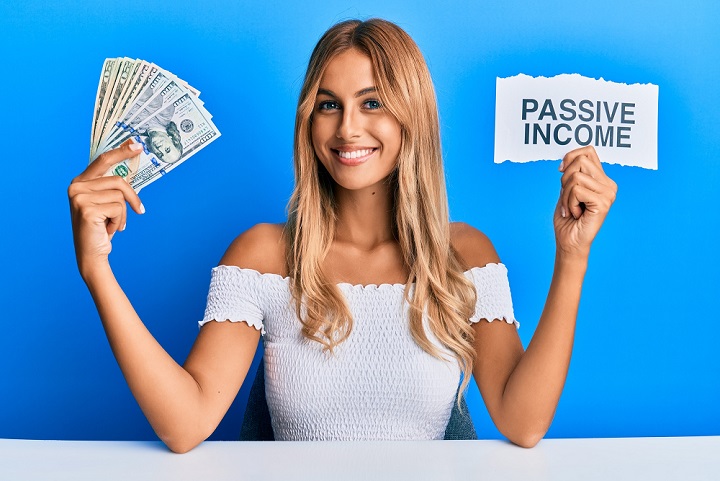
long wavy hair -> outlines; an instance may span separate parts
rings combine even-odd
[[[463,372],[462,390],[467,386],[474,362],[473,331],[468,321],[474,310],[476,295],[473,285],[464,275],[461,263],[450,242],[449,213],[442,162],[437,105],[431,77],[420,50],[407,33],[395,24],[381,19],[371,19],[366,21],[350,20],[336,24],[322,36],[311,55],[299,98],[295,125],[294,148],[295,188],[289,202],[285,236],[288,241],[287,262],[292,292],[303,335],[322,344],[330,352],[347,338],[352,330],[353,320],[342,293],[329,279],[322,266],[334,237],[337,215],[333,180],[317,158],[311,139],[312,116],[321,79],[327,65],[337,55],[353,48],[371,58],[379,99],[401,125],[402,141],[396,168],[388,180],[393,194],[393,232],[400,245],[409,274],[405,286],[405,297],[409,305],[409,329],[416,343],[434,358],[450,360],[428,337],[427,328],[457,361]]]

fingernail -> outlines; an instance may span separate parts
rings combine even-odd
[[[561,171],[563,171],[564,166],[564,162],[562,160],[561,162],[558,170]]]
[[[145,208],[143,204],[141,202],[140,209],[140,213],[143,214],[145,213]]]
[[[138,151],[142,149],[142,144],[138,143],[131,143],[129,146],[130,150],[134,151]]]
[[[121,231],[125,231],[126,227],[126,222],[122,227]]]
[[[564,219],[566,216],[566,212],[564,207],[562,205],[561,208],[561,215]]]

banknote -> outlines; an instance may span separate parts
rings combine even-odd
[[[93,119],[91,129],[91,150],[94,141],[97,137],[96,132],[96,127],[101,116],[100,113],[102,109],[104,100],[107,93],[108,85],[112,76],[112,73],[117,63],[117,59],[106,59],[103,65],[97,91]]]
[[[124,161],[112,167],[107,174],[120,176],[127,179],[130,185],[138,192],[144,187],[166,174],[213,141],[220,137],[220,133],[207,112],[189,92],[176,100],[135,128],[129,127],[125,135],[118,138],[108,146],[108,150],[118,147],[128,139],[143,145],[143,151],[135,158]]]
[[[137,191],[163,176],[219,137],[220,133],[199,97],[199,91],[180,78],[154,64],[140,59],[117,58],[106,60],[103,65],[96,98],[91,136],[90,162],[104,152],[116,148],[129,139],[144,146],[142,151],[134,157],[123,161],[107,170],[106,175],[117,175],[122,177]]]
[[[126,57],[119,62],[113,85],[109,91],[109,95],[104,100],[101,115],[102,122],[98,123],[98,136],[102,136],[102,132],[106,130],[108,122],[113,118],[113,114],[120,97],[125,91],[126,85],[135,65],[135,61]]]
[[[143,104],[138,107],[134,113],[131,111],[126,118],[116,122],[114,127],[107,137],[100,142],[105,146],[113,145],[118,138],[131,128],[135,128],[164,108],[189,91],[178,82],[177,79],[172,79],[167,82],[163,81],[147,91],[153,93]],[[142,98],[137,101],[140,102],[145,99]],[[197,102],[202,103],[198,97]]]

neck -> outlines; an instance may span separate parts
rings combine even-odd
[[[341,243],[350,243],[362,249],[370,250],[380,245],[394,240],[392,229],[393,218],[392,205],[392,195],[390,187],[385,180],[375,185],[359,190],[348,190],[336,185],[335,195],[337,203],[337,219],[335,235],[335,241]]]

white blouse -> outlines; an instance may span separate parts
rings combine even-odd
[[[353,316],[353,328],[349,337],[335,349],[334,355],[323,351],[321,343],[303,338],[290,291],[289,279],[275,274],[262,274],[254,270],[222,265],[213,269],[205,315],[199,326],[211,321],[244,322],[262,331],[264,344],[266,396],[276,440],[412,440],[443,439],[462,372],[456,360],[427,329],[428,337],[449,360],[444,361],[431,356],[416,344],[409,330],[408,309],[403,284],[362,285],[338,284]],[[514,316],[506,267],[500,263],[464,272],[478,290],[475,314],[468,321],[501,319],[520,327]]]

